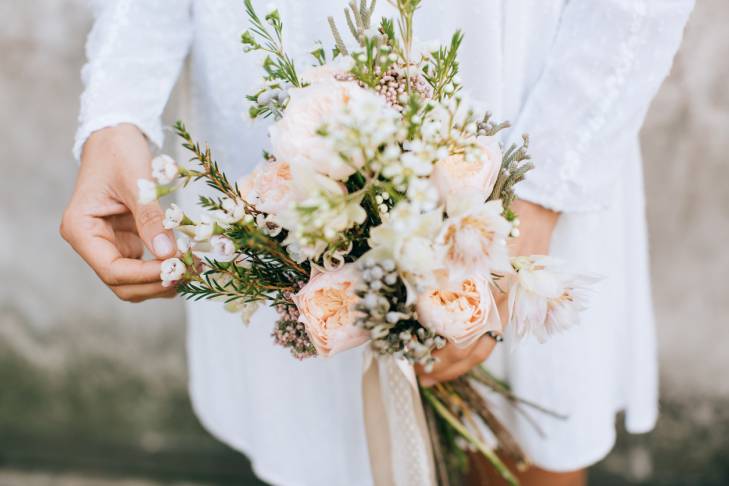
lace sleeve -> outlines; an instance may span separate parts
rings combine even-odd
[[[85,88],[82,95],[78,129],[73,150],[75,158],[79,159],[85,141],[94,131],[121,123],[132,123],[138,126],[155,145],[161,146],[163,136],[160,118],[185,58],[192,35],[190,0],[106,0],[94,3],[95,22],[88,38],[86,47],[88,63],[82,68],[82,80]]]
[[[510,134],[513,142],[522,133],[528,133],[533,137],[531,150],[537,167],[519,187],[518,194],[522,198],[559,211],[590,211],[608,207],[613,189],[618,182],[624,151],[633,146],[644,120],[649,104],[667,75],[681,39],[684,26],[693,7],[694,0],[570,0],[566,8],[545,69],[530,95]]]

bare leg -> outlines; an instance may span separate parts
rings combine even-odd
[[[586,469],[562,473],[557,473],[546,471],[536,467],[532,467],[523,472],[518,472],[514,464],[505,461],[507,465],[515,474],[520,482],[520,486],[586,486],[587,482],[587,473]],[[506,486],[507,484],[495,471],[482,456],[471,455],[470,468],[466,484],[469,486]]]

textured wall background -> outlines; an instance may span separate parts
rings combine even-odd
[[[250,483],[246,461],[206,436],[191,413],[185,389],[183,313],[177,301],[130,305],[117,302],[56,234],[61,212],[72,189],[75,170],[69,151],[77,112],[84,39],[91,22],[84,0],[1,1],[0,6],[0,147],[0,374],[0,484],[108,484],[99,477],[132,476],[152,478],[135,484],[165,484],[174,480],[238,484]],[[656,432],[644,438],[622,437],[619,448],[595,470],[595,484],[729,484],[729,381],[725,373],[729,360],[725,348],[729,333],[729,287],[725,276],[729,269],[729,164],[729,30],[729,3],[725,0],[700,0],[672,74],[652,107],[643,135],[646,166],[653,269],[661,351],[664,412]],[[83,481],[78,476],[58,475],[60,470],[81,471],[94,477]],[[50,471],[30,474],[29,469]]]

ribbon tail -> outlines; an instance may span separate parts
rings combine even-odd
[[[363,391],[365,422],[369,453],[375,486],[436,486],[435,470],[429,433],[414,371],[411,365],[403,360],[397,360],[392,357],[375,357],[368,349],[366,357],[363,378]]]

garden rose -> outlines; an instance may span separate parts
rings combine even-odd
[[[502,328],[495,302],[487,279],[474,277],[455,282],[441,270],[438,285],[420,294],[416,304],[418,319],[423,326],[446,338],[458,347],[466,347],[472,344],[479,338],[489,331],[501,332]]]
[[[353,97],[376,96],[353,82],[330,81],[317,83],[303,88],[290,89],[290,100],[283,118],[273,125],[269,130],[274,156],[281,161],[288,161],[292,164],[305,163],[320,173],[341,181],[345,180],[357,170],[344,162],[332,146],[331,142],[317,133],[332,117],[343,110],[351,101]]]
[[[355,322],[360,313],[354,308],[359,299],[354,292],[360,280],[360,273],[353,264],[346,264],[338,270],[329,272],[323,272],[313,275],[310,281],[292,298],[300,313],[299,321],[303,323],[319,355],[327,356],[356,347],[368,340],[368,332],[355,326]]]
[[[438,161],[434,166],[431,178],[438,190],[442,200],[445,201],[466,191],[477,193],[481,198],[483,202],[490,196],[500,170],[502,161],[502,154],[498,142],[492,137],[481,137],[476,138],[476,144],[479,150],[476,151],[477,157],[468,158],[461,154],[457,155],[452,155],[443,160]]]
[[[258,210],[268,214],[277,214],[289,207],[294,198],[292,187],[292,177],[290,165],[286,162],[280,161],[266,162],[258,166],[249,174],[238,181],[238,187],[243,199]]]

